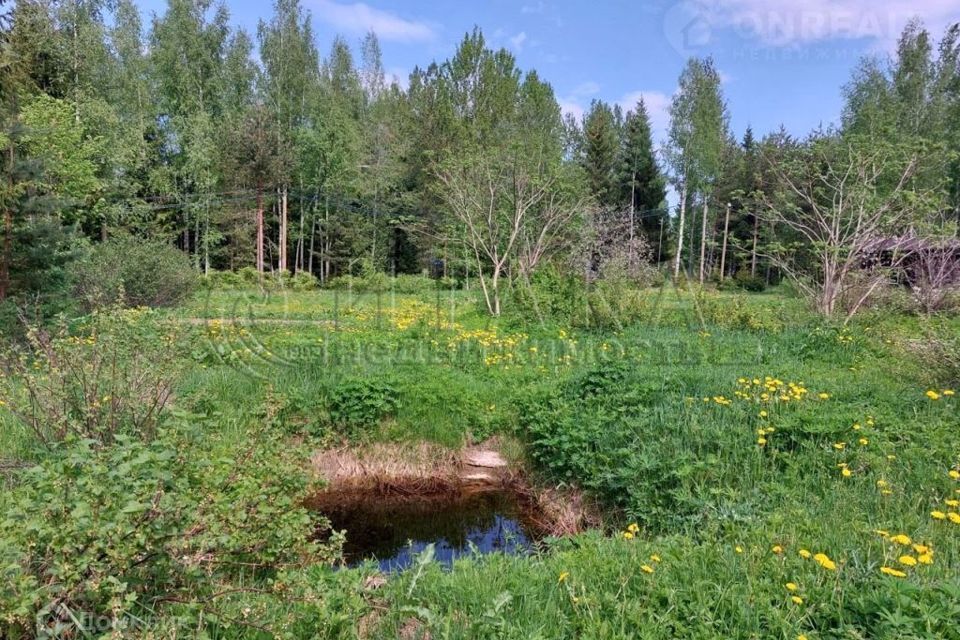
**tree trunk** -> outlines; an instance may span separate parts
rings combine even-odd
[[[758,234],[759,228],[759,216],[754,213],[754,224],[751,255],[751,277],[756,277],[757,255]]]
[[[264,214],[263,203],[262,186],[258,182],[256,196],[256,267],[259,274],[264,273]]]
[[[2,256],[0,256],[0,301],[5,300],[8,294],[10,282],[10,263],[12,251],[13,217],[13,213],[9,202],[4,208],[3,216],[4,220],[3,241]],[[11,144],[8,150],[8,188],[11,194],[13,190],[14,158],[14,146]]]
[[[722,247],[720,262],[720,271],[719,278],[721,282],[725,279],[725,274],[726,256],[727,252],[729,223],[731,206],[728,202],[726,209],[724,224]]]
[[[288,213],[288,191],[286,186],[283,186],[281,191],[280,212],[279,246],[278,248],[279,258],[278,263],[279,271],[282,273],[287,271],[287,235]]]
[[[705,279],[706,255],[706,236],[708,212],[708,200],[705,194],[703,205],[701,230],[700,251],[699,276],[699,283],[702,285]]]
[[[678,278],[680,269],[681,259],[683,244],[685,217],[687,191],[685,181],[681,188],[679,221],[677,245],[677,251],[674,263],[674,279]]]

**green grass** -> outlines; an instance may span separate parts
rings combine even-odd
[[[381,590],[370,593],[362,585],[372,567],[335,573],[319,566],[282,576],[290,597],[234,596],[236,606],[260,610],[264,622],[295,619],[293,636],[354,637],[361,616],[365,637],[395,638],[415,628],[435,638],[757,638],[960,637],[960,525],[930,517],[933,510],[960,512],[946,500],[960,500],[960,483],[947,473],[960,467],[959,397],[930,400],[924,392],[956,384],[913,356],[911,341],[928,334],[954,337],[960,328],[957,318],[921,319],[876,311],[865,314],[846,327],[817,318],[784,293],[703,295],[667,290],[647,292],[650,307],[640,322],[616,329],[576,330],[509,317],[493,322],[478,310],[474,292],[419,296],[362,296],[317,292],[263,295],[246,291],[211,291],[169,315],[193,335],[188,359],[176,390],[177,407],[196,416],[223,441],[243,442],[250,430],[278,429],[318,447],[346,440],[431,441],[452,447],[504,433],[522,441],[534,472],[546,482],[570,482],[586,488],[606,506],[613,526],[641,525],[635,539],[598,531],[554,543],[546,553],[530,557],[491,556],[460,561],[451,572],[430,563],[391,578]],[[766,376],[806,388],[801,400],[757,402]],[[906,567],[899,556],[922,554],[888,540],[901,533],[933,549],[932,564]],[[344,426],[330,419],[333,400],[358,407],[364,417]],[[834,571],[801,556],[801,550],[825,554],[838,565]],[[6,426],[0,442],[23,448],[20,436]],[[882,574],[882,565],[904,570],[905,579]],[[242,626],[221,636],[258,635]],[[384,393],[396,401],[380,413]]]

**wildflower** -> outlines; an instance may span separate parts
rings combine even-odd
[[[846,478],[848,478],[852,476],[852,472],[846,467],[844,467],[841,472],[841,475]]]
[[[622,534],[624,539],[629,540],[633,539],[634,538],[634,534],[630,531],[626,531]]]
[[[933,390],[929,390],[924,394],[932,401],[936,401],[940,399],[940,394],[937,392]]]
[[[641,570],[646,573],[651,575],[654,571],[653,567],[645,564],[641,566]]]
[[[925,565],[929,565],[933,564],[933,557],[932,553],[925,553],[920,555],[919,555],[917,559],[920,563]]]
[[[860,445],[864,446],[868,445],[868,439],[866,438],[860,438],[858,442],[859,442]]]
[[[805,549],[800,549],[798,553],[801,557],[805,559],[809,559],[812,555],[811,552]]]
[[[779,555],[783,553],[783,549],[781,545],[776,545],[771,548],[773,553]]]
[[[884,538],[889,537],[889,532],[885,530],[876,530],[873,532]]]
[[[889,454],[886,456],[889,461],[892,461],[896,459],[896,456],[892,454]]]
[[[759,417],[764,418],[766,418],[768,415],[767,411],[763,410],[759,412]]]
[[[884,566],[879,570],[884,574],[895,577],[902,578],[906,577],[907,574],[904,572],[893,568]]]
[[[944,503],[949,506],[954,507],[960,506],[960,501],[953,499],[948,499],[944,501]]]
[[[814,559],[819,565],[825,569],[832,571],[836,569],[836,565],[826,554],[822,553],[818,553],[813,556]]]
[[[761,447],[768,443],[765,437],[759,437],[757,440],[757,444]]]
[[[924,554],[930,552],[930,548],[928,546],[921,544],[914,544],[913,549],[919,554]]]
[[[741,554],[743,553],[743,550],[741,546],[737,545],[735,548],[736,553]]]
[[[842,450],[845,448],[846,444],[845,442],[840,442],[833,444],[833,448],[837,450]]]
[[[791,599],[794,604],[799,605],[803,604],[803,599],[799,596],[793,595],[795,596],[791,596]]]
[[[954,512],[947,512],[947,518],[955,524],[960,524],[960,513]]]
[[[627,530],[628,531],[635,534],[639,532],[639,526],[635,523],[630,523],[632,524],[628,525]]]
[[[830,398],[830,394],[822,392],[818,394],[818,398],[822,400],[825,400]]]
[[[917,562],[916,558],[912,556],[908,555],[904,555],[899,557],[898,561],[903,565],[909,567],[916,566]]]
[[[808,640],[807,636],[803,634],[801,634],[797,636],[796,640]]]
[[[960,479],[960,471],[959,471],[952,469],[948,472],[949,477],[953,479]]]
[[[558,580],[558,584],[565,582],[569,576],[569,572],[563,571],[565,572],[560,573]]]
[[[799,587],[798,587],[797,583],[789,582],[785,584],[785,587],[788,591],[793,592],[797,591]]]
[[[662,560],[660,556],[656,554],[652,554],[649,559],[653,562],[661,562],[661,560]]]
[[[876,486],[880,488],[884,488],[888,486],[889,483],[885,480],[881,479],[876,481]]]
[[[912,540],[908,536],[904,534],[899,534],[890,538],[891,541],[897,544],[904,546],[908,546],[912,544]]]
[[[856,431],[858,431],[861,429],[861,425],[859,423],[855,423],[852,425],[852,429]]]
[[[945,396],[951,396],[955,395],[955,391],[951,389],[947,389],[942,391],[942,395]]]

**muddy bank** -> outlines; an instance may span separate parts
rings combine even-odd
[[[598,510],[577,490],[568,488],[560,489],[535,485],[525,471],[519,456],[519,444],[494,439],[480,444],[453,450],[427,443],[405,444],[379,443],[357,448],[342,448],[320,451],[312,459],[314,469],[326,482],[326,489],[311,497],[306,505],[322,513],[340,513],[351,510],[363,513],[412,511],[428,519],[431,513],[440,513],[482,494],[507,496],[518,508],[518,518],[528,530],[536,532],[537,537],[571,535],[601,524]]]

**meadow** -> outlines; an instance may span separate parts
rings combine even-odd
[[[79,435],[48,446],[10,412],[0,414],[4,458],[19,463],[6,473],[0,534],[4,578],[0,593],[0,622],[7,637],[28,637],[44,615],[75,631],[54,606],[67,607],[92,636],[419,638],[960,638],[960,437],[956,371],[917,345],[959,334],[957,318],[924,319],[877,309],[844,326],[811,314],[787,291],[748,294],[667,287],[640,292],[639,312],[624,326],[579,326],[509,314],[494,320],[480,310],[474,292],[425,289],[416,293],[208,288],[174,311],[116,310],[73,323],[50,353],[88,363],[105,340],[128,340],[128,358],[166,352],[175,363],[169,405],[146,444],[117,432],[104,450]],[[301,500],[315,488],[306,459],[325,447],[381,442],[430,443],[454,449],[496,436],[514,439],[530,476],[543,486],[577,486],[602,506],[604,526],[576,536],[549,540],[536,555],[470,557],[445,568],[424,557],[404,572],[379,577],[374,563],[336,571],[337,541],[319,542],[311,535],[322,515],[305,511]],[[25,381],[7,377],[0,395],[5,410],[24,407]],[[52,356],[24,368],[49,381],[59,362]],[[91,415],[123,393],[119,388],[81,403]]]

